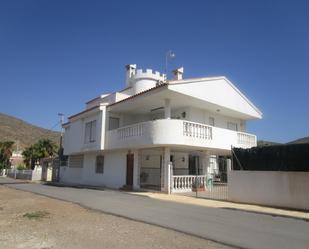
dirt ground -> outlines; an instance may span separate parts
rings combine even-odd
[[[35,248],[40,249],[64,248],[68,249],[91,248],[159,248],[228,248],[226,246],[163,228],[110,215],[83,208],[78,205],[41,196],[26,192],[15,190],[4,186],[0,186],[0,248],[7,249]],[[32,217],[32,214],[43,214],[42,217]]]

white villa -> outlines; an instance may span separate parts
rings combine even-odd
[[[68,118],[68,122],[63,125],[65,129],[64,138],[64,154],[69,156],[68,165],[60,169],[60,182],[112,187],[110,188],[149,189],[159,190],[167,193],[192,190],[194,177],[200,179],[201,186],[205,186],[207,179],[220,181],[219,171],[230,167],[231,147],[251,148],[256,145],[257,140],[255,135],[246,133],[246,120],[261,119],[262,115],[258,108],[225,77],[183,78],[183,67],[173,71],[175,77],[171,80],[167,80],[165,75],[148,69],[144,71],[136,68],[136,65],[126,65],[126,86],[122,91],[101,95],[87,102],[85,110]]]

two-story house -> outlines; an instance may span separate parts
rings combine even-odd
[[[125,186],[135,189],[144,188],[151,188],[167,192],[173,191],[173,177],[188,175],[204,175],[215,172],[218,168],[218,156],[230,156],[232,147],[249,148],[256,145],[256,135],[246,133],[246,121],[261,118],[263,114],[225,77],[183,78],[183,67],[174,71],[174,79],[168,81],[165,75],[148,69],[144,71],[136,68],[136,65],[126,65],[126,86],[122,91],[101,95],[87,102],[85,110],[68,118],[68,122],[62,126],[65,128],[64,139],[64,153],[69,156],[68,165],[60,169],[60,182],[75,183],[91,185],[103,185],[108,187],[117,188]]]

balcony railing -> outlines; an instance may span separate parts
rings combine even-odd
[[[117,134],[119,139],[124,139],[132,137],[142,136],[144,132],[144,123],[138,123],[133,125],[124,127],[117,129]]]
[[[197,138],[206,139],[212,139],[212,127],[210,126],[205,125],[196,123],[189,122],[187,121],[183,121],[183,135],[185,136]]]
[[[176,193],[177,192],[191,192],[194,187],[202,188],[205,189],[206,187],[206,180],[207,180],[205,175],[200,175],[196,176],[192,175],[185,175],[179,176],[172,176],[172,192]]]
[[[123,148],[129,148],[145,146],[164,145],[183,145],[200,147],[221,149],[226,150],[230,150],[231,146],[235,147],[248,148],[256,145],[256,136],[251,134],[229,130],[227,129],[216,127],[184,120],[172,119],[161,119],[159,120],[148,121],[131,125],[108,131],[106,139],[106,148],[110,149]]]
[[[251,147],[252,147],[257,145],[256,136],[251,134],[241,132],[237,132],[237,143],[240,145]]]

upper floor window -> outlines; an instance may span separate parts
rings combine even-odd
[[[214,117],[209,117],[209,124],[210,126],[214,126],[215,124],[215,122]]]
[[[119,118],[111,117],[109,119],[109,130],[111,130],[116,129],[120,127],[120,120]]]
[[[231,130],[237,131],[238,129],[237,123],[229,122],[227,124],[227,128]]]
[[[96,120],[92,120],[94,121],[87,122],[85,125],[85,143],[95,142],[96,140]]]

